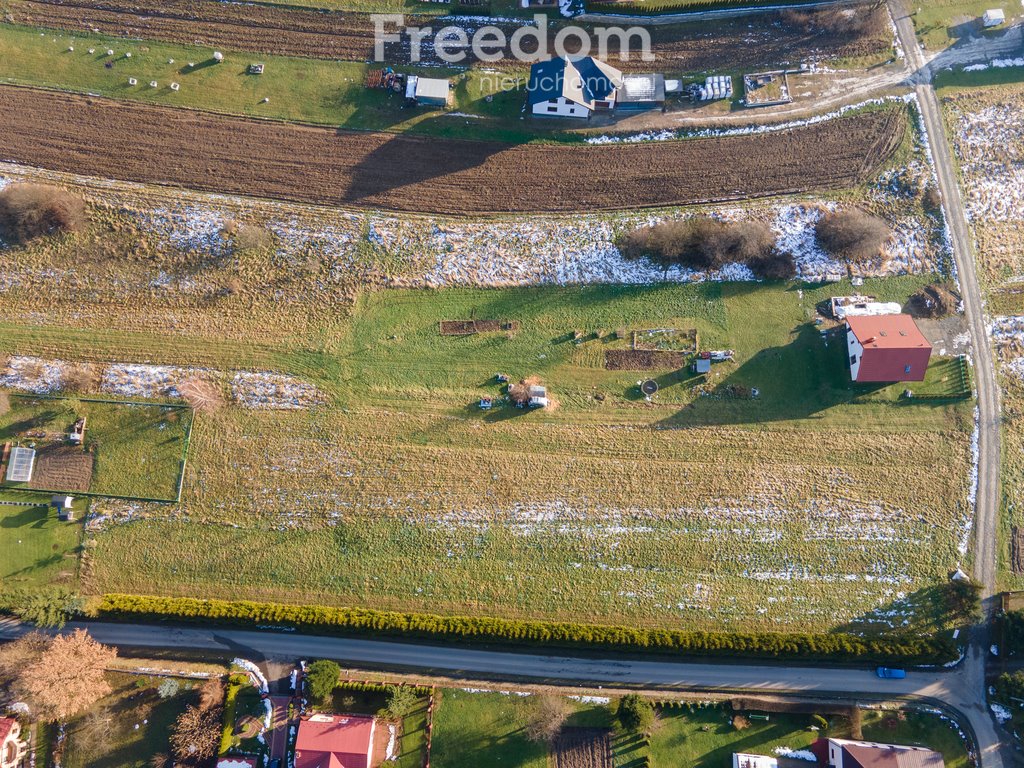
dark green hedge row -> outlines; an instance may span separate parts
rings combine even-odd
[[[404,613],[357,608],[339,608],[233,601],[108,594],[101,597],[93,610],[97,618],[199,620],[250,626],[286,626],[328,634],[366,634],[398,636],[409,639],[478,641],[570,647],[595,647],[631,651],[673,652],[704,656],[741,656],[787,659],[799,658],[902,663],[943,663],[959,656],[951,640],[903,635],[864,638],[846,634],[739,632],[705,632],[494,618]]]
[[[388,693],[398,686],[397,684],[392,684],[373,682],[367,682],[343,680],[336,687],[335,689],[359,692]],[[414,686],[410,685],[405,687],[422,696],[428,696],[431,692],[431,688],[424,686]]]
[[[798,6],[816,1],[814,0],[746,0],[661,0],[654,2],[635,3],[631,2],[586,2],[586,13],[643,16],[670,13],[696,12],[754,7],[765,5],[789,5]]]

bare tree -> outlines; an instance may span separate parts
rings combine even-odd
[[[527,737],[530,741],[551,743],[560,733],[569,714],[568,704],[564,698],[548,694],[536,698],[525,728]]]
[[[187,766],[199,766],[211,760],[216,756],[220,741],[220,721],[223,709],[218,706],[206,710],[190,704],[176,721],[170,737],[170,742],[175,759],[180,763]]]
[[[58,635],[47,643],[36,659],[30,661],[17,673],[12,686],[15,692],[29,704],[35,716],[45,721],[67,720],[90,708],[95,702],[110,693],[111,689],[103,673],[116,657],[116,649],[99,644],[84,630],[79,629],[68,635]]]
[[[31,632],[10,643],[0,645],[0,685],[12,687],[29,664],[38,661],[51,642],[50,638],[39,632]]]

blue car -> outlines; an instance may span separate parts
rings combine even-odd
[[[881,666],[877,668],[876,673],[879,678],[886,679],[904,679],[906,676],[906,672],[904,669]]]

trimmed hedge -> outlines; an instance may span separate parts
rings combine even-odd
[[[427,686],[411,685],[404,685],[396,683],[385,683],[343,680],[336,686],[336,690],[344,690],[357,692],[388,693],[394,689],[400,687],[408,688],[418,695],[423,696],[428,696],[431,692],[431,688]]]
[[[959,657],[951,640],[897,634],[883,637],[861,637],[845,634],[742,632],[707,632],[479,617],[451,616],[344,608],[117,594],[105,594],[98,600],[93,613],[98,618],[132,620],[143,619],[172,619],[182,621],[212,621],[223,624],[288,626],[324,634],[365,634],[398,636],[409,639],[476,641],[583,648],[668,652],[702,656],[744,656],[764,658],[903,663],[943,663]]]

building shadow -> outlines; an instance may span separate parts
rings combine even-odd
[[[380,134],[380,143],[360,159],[352,168],[350,181],[344,195],[345,202],[356,204],[373,204],[389,207],[408,208],[416,203],[417,198],[423,201],[432,200],[443,208],[445,204],[437,199],[449,188],[455,198],[460,186],[457,174],[485,165],[490,158],[516,145],[497,142],[434,138],[401,134],[388,135]],[[345,152],[345,139],[349,131],[339,130],[339,152]],[[400,202],[391,198],[391,193],[403,189]]]

